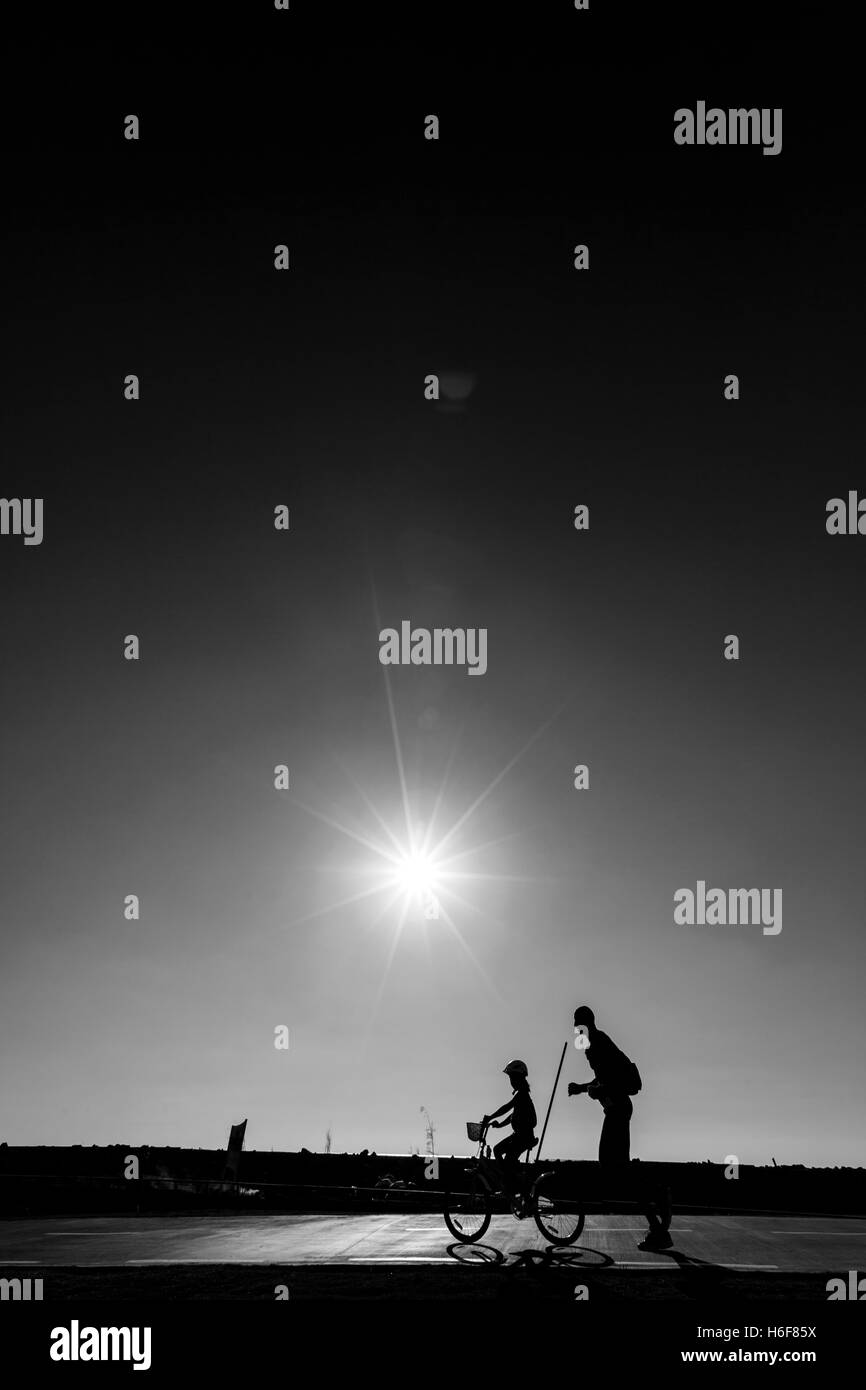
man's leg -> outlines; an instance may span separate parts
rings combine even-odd
[[[660,1183],[659,1196],[659,1212],[663,1230],[668,1231],[672,1221],[672,1194],[667,1172],[665,1173]]]
[[[667,1180],[667,1176],[663,1173],[661,1177],[657,1178],[650,1184],[647,1196],[645,1213],[650,1227],[650,1236],[655,1240],[666,1237],[672,1220],[672,1208],[670,1187]],[[666,1247],[673,1243],[669,1238],[662,1241]]]
[[[604,1106],[604,1118],[599,1145],[599,1163],[606,1167],[611,1166],[622,1167],[630,1162],[630,1121],[632,1108],[630,1100],[626,1097],[624,1103],[622,1098],[610,1098]]]
[[[670,1223],[669,1204],[665,1194],[648,1193],[642,1186],[635,1193],[633,1184],[634,1166],[630,1164],[630,1122],[633,1112],[632,1100],[626,1096],[614,1096],[607,1101],[599,1148],[599,1160],[618,1187],[631,1187],[632,1197],[648,1222],[648,1232],[643,1243],[654,1249],[669,1248],[674,1243],[667,1233],[667,1228]]]
[[[624,1199],[628,1192],[630,1171],[630,1136],[629,1125],[631,1114],[631,1101],[624,1105],[621,1097],[609,1097],[604,1104],[604,1117],[599,1144],[599,1163],[604,1171],[606,1183],[610,1183],[611,1195],[618,1199]]]
[[[673,1241],[668,1232],[671,1220],[670,1192],[665,1181],[655,1179],[645,1185],[641,1197],[641,1205],[649,1227],[645,1240],[641,1243],[644,1247],[654,1249],[666,1249],[672,1247]]]

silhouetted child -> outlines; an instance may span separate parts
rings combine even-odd
[[[512,1099],[491,1114],[484,1116],[483,1124],[496,1128],[505,1127],[508,1123],[507,1118],[497,1122],[497,1117],[511,1113],[512,1134],[498,1143],[493,1150],[507,1195],[516,1195],[519,1188],[519,1160],[522,1153],[533,1148],[537,1141],[534,1131],[537,1121],[536,1111],[531,1097],[526,1064],[516,1058],[504,1068],[504,1073],[508,1076],[514,1092]]]

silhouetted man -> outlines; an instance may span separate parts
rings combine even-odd
[[[591,1082],[568,1084],[568,1095],[588,1094],[601,1103],[604,1115],[599,1144],[598,1161],[611,1175],[626,1178],[630,1161],[630,1121],[634,1111],[631,1096],[641,1089],[641,1080],[637,1067],[616,1045],[608,1035],[596,1027],[594,1013],[588,1006],[581,1006],[574,1012],[574,1025],[586,1038],[585,1056],[595,1076]],[[670,1223],[669,1198],[666,1191],[659,1201],[645,1201],[645,1209],[649,1230],[643,1245],[654,1249],[668,1248],[674,1244],[666,1229]]]

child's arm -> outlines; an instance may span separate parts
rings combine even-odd
[[[485,1115],[483,1123],[489,1124],[499,1116],[504,1115],[512,1109],[515,1102],[513,1097],[512,1099],[496,1110],[489,1115]],[[503,1127],[501,1124],[492,1127]]]

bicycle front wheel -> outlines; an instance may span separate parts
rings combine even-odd
[[[481,1239],[489,1227],[492,1214],[492,1199],[489,1187],[476,1173],[468,1181],[466,1191],[447,1195],[444,1217],[446,1225],[453,1236],[462,1243],[474,1243]]]
[[[541,1175],[534,1185],[532,1194],[534,1219],[541,1234],[554,1246],[568,1246],[578,1239],[584,1228],[585,1214],[577,1202],[564,1198],[559,1191],[561,1183],[553,1173]]]

